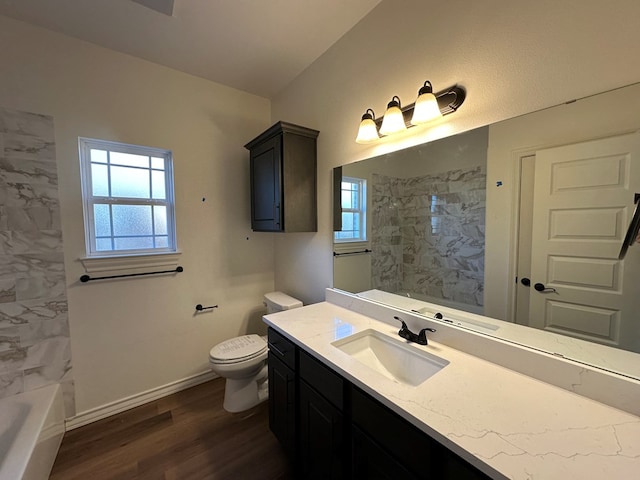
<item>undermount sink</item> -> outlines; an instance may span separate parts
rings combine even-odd
[[[368,329],[333,342],[332,345],[375,371],[392,380],[416,387],[450,363],[448,361],[415,347],[401,339],[394,338],[372,329]]]

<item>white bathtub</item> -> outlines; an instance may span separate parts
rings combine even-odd
[[[48,478],[64,434],[64,411],[61,388],[56,384],[6,398],[0,400],[0,480],[44,480]]]

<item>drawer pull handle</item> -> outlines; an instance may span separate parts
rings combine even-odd
[[[272,350],[282,357],[285,357],[285,353],[283,352],[273,344],[271,342],[269,345],[269,349]]]

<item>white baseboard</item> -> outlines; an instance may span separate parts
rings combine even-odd
[[[155,388],[140,393],[78,414],[66,420],[65,425],[67,431],[89,424],[96,421],[147,403],[200,384],[218,377],[213,371],[208,371]]]

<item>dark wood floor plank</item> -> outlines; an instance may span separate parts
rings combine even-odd
[[[210,462],[214,466],[227,462],[230,453],[242,451],[246,444],[256,444],[262,440],[259,435],[268,438],[273,438],[266,425],[267,412],[266,404],[258,407],[255,414],[251,416],[236,414],[227,414],[220,417],[216,420],[195,422],[191,421],[176,422],[174,430],[178,439],[157,452],[147,457],[139,462],[139,471],[144,472],[162,465],[167,469],[187,461],[191,458],[203,454],[209,454]]]
[[[69,432],[65,436],[50,478],[54,480],[88,479],[93,480],[169,480],[173,479],[188,480],[225,479],[292,480],[287,460],[278,443],[268,429],[268,407],[264,403],[246,412],[231,414],[223,410],[224,379],[217,379]]]
[[[91,460],[97,456],[105,454],[104,460],[106,461],[108,456],[119,449],[139,440],[145,441],[155,432],[162,431],[172,425],[172,419],[171,412],[164,413],[130,424],[125,428],[117,428],[114,432],[101,427],[101,436],[91,434],[91,439],[85,442],[74,441],[72,445],[65,445],[65,438],[59,452],[56,462],[60,467],[65,466],[70,467],[81,464],[85,461]]]

